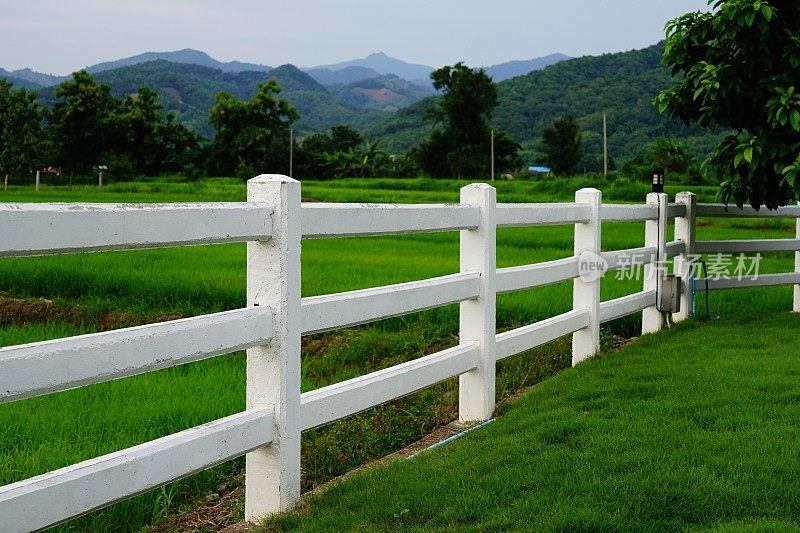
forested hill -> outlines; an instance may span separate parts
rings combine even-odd
[[[136,92],[142,87],[153,88],[168,111],[176,111],[179,120],[207,138],[213,137],[213,130],[208,123],[208,113],[218,92],[225,91],[241,99],[248,99],[255,95],[258,85],[275,76],[283,91],[281,96],[287,98],[300,112],[301,118],[296,125],[296,130],[299,134],[318,131],[324,131],[337,124],[349,124],[361,130],[380,121],[385,115],[379,111],[357,109],[341,101],[310,76],[292,65],[285,65],[266,72],[227,72],[203,66],[159,60],[105,71],[94,74],[96,81],[108,83],[116,96],[123,97]],[[52,105],[55,101],[55,86],[39,89],[40,100],[46,105]]]
[[[696,154],[703,155],[715,145],[718,136],[668,121],[652,106],[652,99],[670,84],[670,76],[660,63],[663,43],[641,50],[598,56],[589,56],[563,61],[539,71],[498,83],[499,105],[493,117],[494,124],[524,145],[527,163],[533,159],[534,147],[544,129],[557,118],[567,115],[576,116],[583,132],[585,160],[581,166],[590,170],[598,168],[598,159],[602,153],[602,128],[603,112],[608,115],[610,153],[618,165],[641,152],[647,144],[660,135],[684,138]],[[372,137],[385,139],[384,147],[396,151],[405,151],[426,134],[427,127],[421,124],[424,111],[435,100],[427,99],[400,111],[370,132]]]

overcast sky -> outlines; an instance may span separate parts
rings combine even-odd
[[[299,0],[278,2],[269,0],[128,0],[0,0],[0,67],[11,70],[26,67],[53,74],[65,74],[99,62],[122,58],[148,51],[162,51],[192,48],[201,50],[222,61],[238,60],[276,66],[287,62],[306,67],[356,58],[380,51],[410,62],[439,66],[463,60],[472,66],[486,66],[516,59],[527,59],[557,52],[578,56],[646,47],[662,39],[664,22],[688,11],[707,10],[707,0],[423,0],[368,1],[350,0]]]

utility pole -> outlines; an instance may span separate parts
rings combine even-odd
[[[289,159],[289,177],[292,178],[293,176],[293,142],[294,138],[293,133],[293,126],[290,125],[290,136]]]
[[[603,127],[604,149],[604,175],[608,175],[608,150],[607,127],[607,117],[604,112],[603,119]]]
[[[491,132],[491,180],[494,181],[495,179],[495,168],[494,145],[494,130],[492,127]]]

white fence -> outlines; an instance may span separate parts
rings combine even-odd
[[[665,317],[655,308],[660,275],[646,276],[642,292],[601,303],[600,280],[578,275],[581,252],[600,253],[601,222],[646,222],[643,248],[601,252],[612,270],[634,258],[646,258],[648,270],[674,256],[676,272],[686,274],[691,253],[800,250],[799,240],[695,242],[696,216],[782,216],[800,219],[800,207],[758,213],[695,203],[694,194],[683,193],[670,205],[665,194],[651,194],[644,205],[603,205],[600,190],[578,190],[574,204],[497,204],[494,187],[478,184],[463,188],[459,205],[300,204],[300,183],[281,176],[259,176],[248,183],[248,203],[165,205],[0,204],[0,226],[26,229],[0,234],[0,257],[38,255],[247,241],[247,308],[181,320],[0,349],[0,403],[33,397],[247,349],[247,411],[192,429],[0,488],[0,531],[22,531],[48,527],[246,453],[246,519],[253,520],[296,506],[300,495],[300,432],[328,423],[454,377],[460,376],[459,411],[464,422],[490,419],[495,406],[495,362],[572,333],[573,365],[599,351],[599,323],[643,311],[643,333],[661,330]],[[393,234],[460,230],[460,273],[426,280],[308,298],[300,296],[300,239]],[[443,351],[300,395],[300,337],[456,303],[460,302],[460,344]],[[555,225],[575,225],[574,256],[544,263],[496,269],[496,228]],[[499,335],[495,329],[495,295],[573,280],[573,310]],[[800,283],[800,273],[764,276],[746,286]],[[685,319],[691,306],[691,291],[684,290],[681,313],[674,319]],[[675,240],[667,241],[668,220],[675,219]],[[712,289],[730,288],[731,284],[714,282]]]

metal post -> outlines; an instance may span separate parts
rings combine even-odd
[[[676,195],[676,203],[684,205],[686,210],[684,216],[675,218],[675,239],[684,243],[684,252],[676,257],[674,261],[674,272],[682,279],[680,311],[672,316],[676,322],[687,319],[691,314],[694,304],[694,296],[691,289],[691,279],[694,274],[694,268],[693,263],[695,251],[696,213],[696,194],[689,192],[681,192]]]
[[[491,146],[490,150],[491,154],[491,180],[494,181],[495,179],[495,166],[494,143],[494,129],[491,129]]]
[[[794,285],[793,308],[793,312],[800,312],[800,285]],[[800,251],[795,251],[795,272],[800,273]],[[800,239],[800,217],[796,221],[796,239]],[[797,203],[800,205],[800,202]]]
[[[666,255],[667,201],[667,195],[663,193],[648,193],[646,202],[657,207],[657,218],[653,220],[647,220],[645,224],[645,246],[649,248],[655,248],[656,253],[653,261],[644,266],[644,276],[643,291],[656,291],[656,301],[658,301],[661,279],[664,274]],[[664,322],[663,315],[654,305],[643,310],[642,319],[642,335],[662,330]]]

